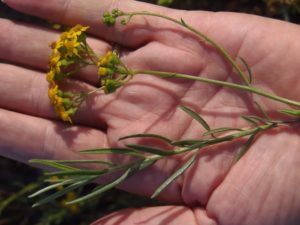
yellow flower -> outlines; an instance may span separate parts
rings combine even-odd
[[[61,54],[58,52],[53,52],[53,53],[50,58],[49,67],[50,65],[50,70],[53,70],[53,72],[58,73],[60,73],[61,61]]]
[[[108,51],[105,56],[104,56],[101,58],[100,59],[98,62],[97,66],[99,67],[103,66],[107,66],[111,61],[113,58],[113,53],[112,51]]]
[[[63,42],[69,39],[69,33],[67,32],[62,32],[58,41],[58,42],[63,43],[65,43]]]
[[[52,70],[51,70],[47,73],[47,77],[46,78],[49,83],[53,86],[55,86],[55,81],[54,80],[55,76],[55,72]]]
[[[59,114],[61,119],[64,121],[72,123],[72,121],[69,113],[67,113],[69,112],[65,110],[64,107],[58,107],[57,110],[58,114]]]
[[[50,46],[53,50],[58,50],[61,46],[62,48],[63,42],[59,40],[57,41],[52,43]]]
[[[55,84],[55,85],[49,88],[48,93],[49,98],[51,102],[54,106],[56,112],[64,122],[65,121],[72,123],[71,117],[75,112],[76,110],[72,108],[68,109],[65,108],[64,105],[66,101],[69,102],[71,101],[67,99],[65,102],[65,99],[60,96],[60,93],[58,85]]]
[[[81,32],[85,32],[89,27],[87,26],[83,26],[79,24],[77,24],[77,25],[72,28],[71,28],[69,32],[75,34],[77,36],[79,36],[83,33]]]
[[[67,51],[66,55],[64,56],[68,57],[72,57],[74,55],[78,56],[79,57],[80,57],[78,53],[78,46],[80,46],[80,43],[76,41],[73,40],[65,42],[64,46],[66,47]]]
[[[86,49],[83,47],[86,45],[85,38],[87,38],[83,34],[88,28],[87,26],[77,25],[68,31],[62,33],[57,41],[51,44],[52,52],[49,61],[49,70],[47,74],[46,78],[50,85],[48,92],[49,98],[56,112],[63,121],[67,121],[72,123],[71,117],[76,111],[79,106],[74,99],[74,95],[64,93],[59,89],[58,82],[74,72],[76,72],[76,68],[72,67],[73,65],[78,63],[85,62],[81,57],[85,57],[86,53]]]
[[[100,76],[104,76],[107,75],[107,68],[101,67],[99,67],[98,72],[99,77]]]
[[[49,88],[48,93],[49,99],[50,99],[52,103],[56,103],[57,102],[56,100],[58,92],[58,85],[54,85],[53,87]]]

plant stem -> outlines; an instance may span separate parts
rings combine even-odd
[[[230,88],[249,92],[254,93],[258,95],[266,97],[273,100],[287,104],[291,106],[295,106],[300,107],[300,102],[292,100],[272,94],[256,88],[252,86],[242,85],[229,82],[216,80],[203,77],[194,76],[185,74],[175,73],[157,71],[147,70],[133,70],[135,71],[131,71],[132,75],[143,74],[147,74],[156,76],[164,78],[180,78],[202,82]]]
[[[225,142],[230,141],[243,137],[256,133],[260,132],[265,131],[278,126],[280,124],[276,123],[270,123],[272,124],[263,125],[253,128],[247,130],[241,131],[237,133],[233,134],[218,138],[210,139],[204,142],[194,144],[190,146],[184,147],[177,149],[175,154],[179,154],[190,151],[192,150],[201,148],[206,147],[211,145]]]
[[[121,16],[128,16],[130,20],[131,17],[139,15],[144,16],[150,16],[159,17],[173,22],[183,27],[197,35],[200,39],[205,41],[212,45],[214,48],[218,50],[220,54],[222,54],[225,59],[230,63],[237,72],[240,77],[248,86],[250,85],[249,80],[245,74],[238,65],[235,61],[225,49],[219,44],[210,38],[206,35],[187,24],[183,19],[179,20],[163,15],[158,14],[149,12],[140,12],[124,13],[124,12],[119,15]]]

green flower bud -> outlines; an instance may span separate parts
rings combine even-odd
[[[106,79],[102,81],[102,85],[104,88],[104,92],[107,94],[115,92],[118,88],[122,86],[122,83],[120,81],[108,79]]]
[[[117,19],[110,14],[106,14],[108,15],[103,15],[103,23],[108,26],[114,26],[116,21],[116,20]]]

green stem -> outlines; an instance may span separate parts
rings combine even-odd
[[[240,77],[248,86],[250,85],[249,80],[245,74],[238,65],[235,61],[225,49],[219,44],[210,38],[206,35],[189,25],[181,19],[182,20],[177,20],[167,16],[149,12],[134,12],[130,13],[121,13],[120,16],[127,16],[130,18],[129,19],[134,16],[140,15],[147,16],[153,16],[162,18],[173,22],[183,27],[197,35],[200,39],[205,41],[209,43],[222,54],[225,59],[230,63],[237,72]]]
[[[184,147],[174,151],[176,151],[175,155],[176,154],[182,154],[182,153],[205,147],[216,144],[234,140],[243,137],[248,136],[252,134],[268,130],[278,126],[280,124],[276,123],[270,123],[272,124],[263,125],[253,128],[247,130],[241,131],[237,133],[214,139],[210,139],[204,142],[194,144],[190,146]]]
[[[132,75],[143,74],[147,74],[157,76],[164,78],[180,78],[202,82],[230,88],[249,92],[262,96],[266,97],[273,100],[287,104],[291,106],[295,106],[300,107],[300,102],[292,100],[272,94],[256,88],[252,86],[242,85],[229,82],[216,80],[203,77],[193,76],[185,74],[175,73],[157,71],[147,70],[133,70],[135,71],[131,71]]]

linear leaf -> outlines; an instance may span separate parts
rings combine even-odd
[[[263,124],[269,124],[267,120],[263,118],[256,116],[249,116],[247,117],[251,119],[254,120],[255,120],[262,123]]]
[[[122,154],[136,156],[145,158],[144,157],[144,156],[138,152],[134,150],[126,148],[105,148],[101,149],[96,149],[84,150],[80,151],[80,153],[85,154]]]
[[[196,158],[199,152],[199,150],[197,150],[193,155],[181,168],[177,170],[168,178],[158,187],[152,195],[151,198],[155,198],[156,197],[168,186],[182,174],[192,165]]]
[[[180,19],[182,25],[187,26],[186,22],[183,20],[183,18]]]
[[[71,191],[81,187],[91,182],[96,178],[94,176],[93,178],[89,178],[84,180],[79,181],[70,185],[62,190],[55,193],[39,201],[32,206],[35,207],[36,207],[50,202],[58,198]]]
[[[241,148],[236,156],[235,161],[237,162],[240,158],[244,156],[244,154],[248,151],[254,140],[256,135],[256,133],[253,133],[249,138],[247,141]]]
[[[224,128],[219,128],[213,129],[204,133],[203,136],[204,136],[220,133],[230,131],[242,131],[242,129],[236,128],[222,127]]]
[[[180,106],[181,109],[188,114],[194,119],[197,121],[208,131],[210,130],[210,127],[209,126],[203,118],[198,114],[191,109],[185,106]]]
[[[138,165],[137,170],[140,171],[154,164],[157,160],[156,158],[155,160],[153,159],[149,160],[149,159],[150,158],[146,159]]]
[[[263,108],[259,103],[255,101],[254,103],[258,109],[268,121],[272,121],[272,120],[265,110]]]
[[[74,179],[70,179],[57,183],[50,185],[37,191],[29,196],[27,197],[31,198],[35,197],[39,195],[49,191],[51,190],[59,187],[62,186],[83,180],[83,178],[78,178]]]
[[[290,116],[299,117],[300,115],[300,110],[292,109],[283,109],[278,111],[280,111],[280,112],[286,115]]]
[[[106,174],[110,173],[115,170],[114,169],[118,168],[118,166],[114,166],[116,167],[107,168],[100,170],[85,170],[83,169],[75,171],[68,171],[50,172],[45,174],[45,176],[88,176],[97,175],[97,176]]]
[[[119,139],[119,140],[123,140],[131,138],[154,138],[162,140],[168,143],[169,143],[173,142],[169,139],[163,136],[155,134],[135,134],[131,135],[125,136]]]
[[[254,125],[254,126],[258,126],[259,125],[256,121],[252,119],[247,116],[241,115],[240,117],[246,121]]]
[[[28,162],[38,164],[49,166],[60,170],[67,171],[76,171],[80,169],[77,168],[61,164],[51,160],[43,160],[37,159],[33,159]]]
[[[253,82],[253,75],[251,70],[245,59],[241,58],[243,57],[238,57],[241,61],[245,67],[248,73],[248,80],[250,84]]]
[[[126,145],[126,146],[133,149],[137,151],[146,152],[144,153],[149,153],[162,156],[167,156],[172,155],[175,153],[172,151],[168,151],[157,148],[155,148],[147,146],[141,145],[130,144]]]
[[[186,140],[174,141],[171,143],[173,146],[177,146],[182,147],[192,145],[197,143],[201,143],[206,142],[206,140],[192,139],[190,140]]]
[[[78,164],[76,163],[80,164],[82,163],[95,164],[93,163],[98,164],[112,165],[116,165],[115,164],[109,161],[99,160],[53,160],[53,162],[65,164]]]
[[[117,179],[109,183],[102,186],[101,186],[91,193],[84,196],[76,199],[72,201],[65,203],[68,204],[73,204],[81,202],[94,197],[113,188],[118,185],[122,182],[129,176],[132,171],[132,170],[130,167],[124,174]]]

